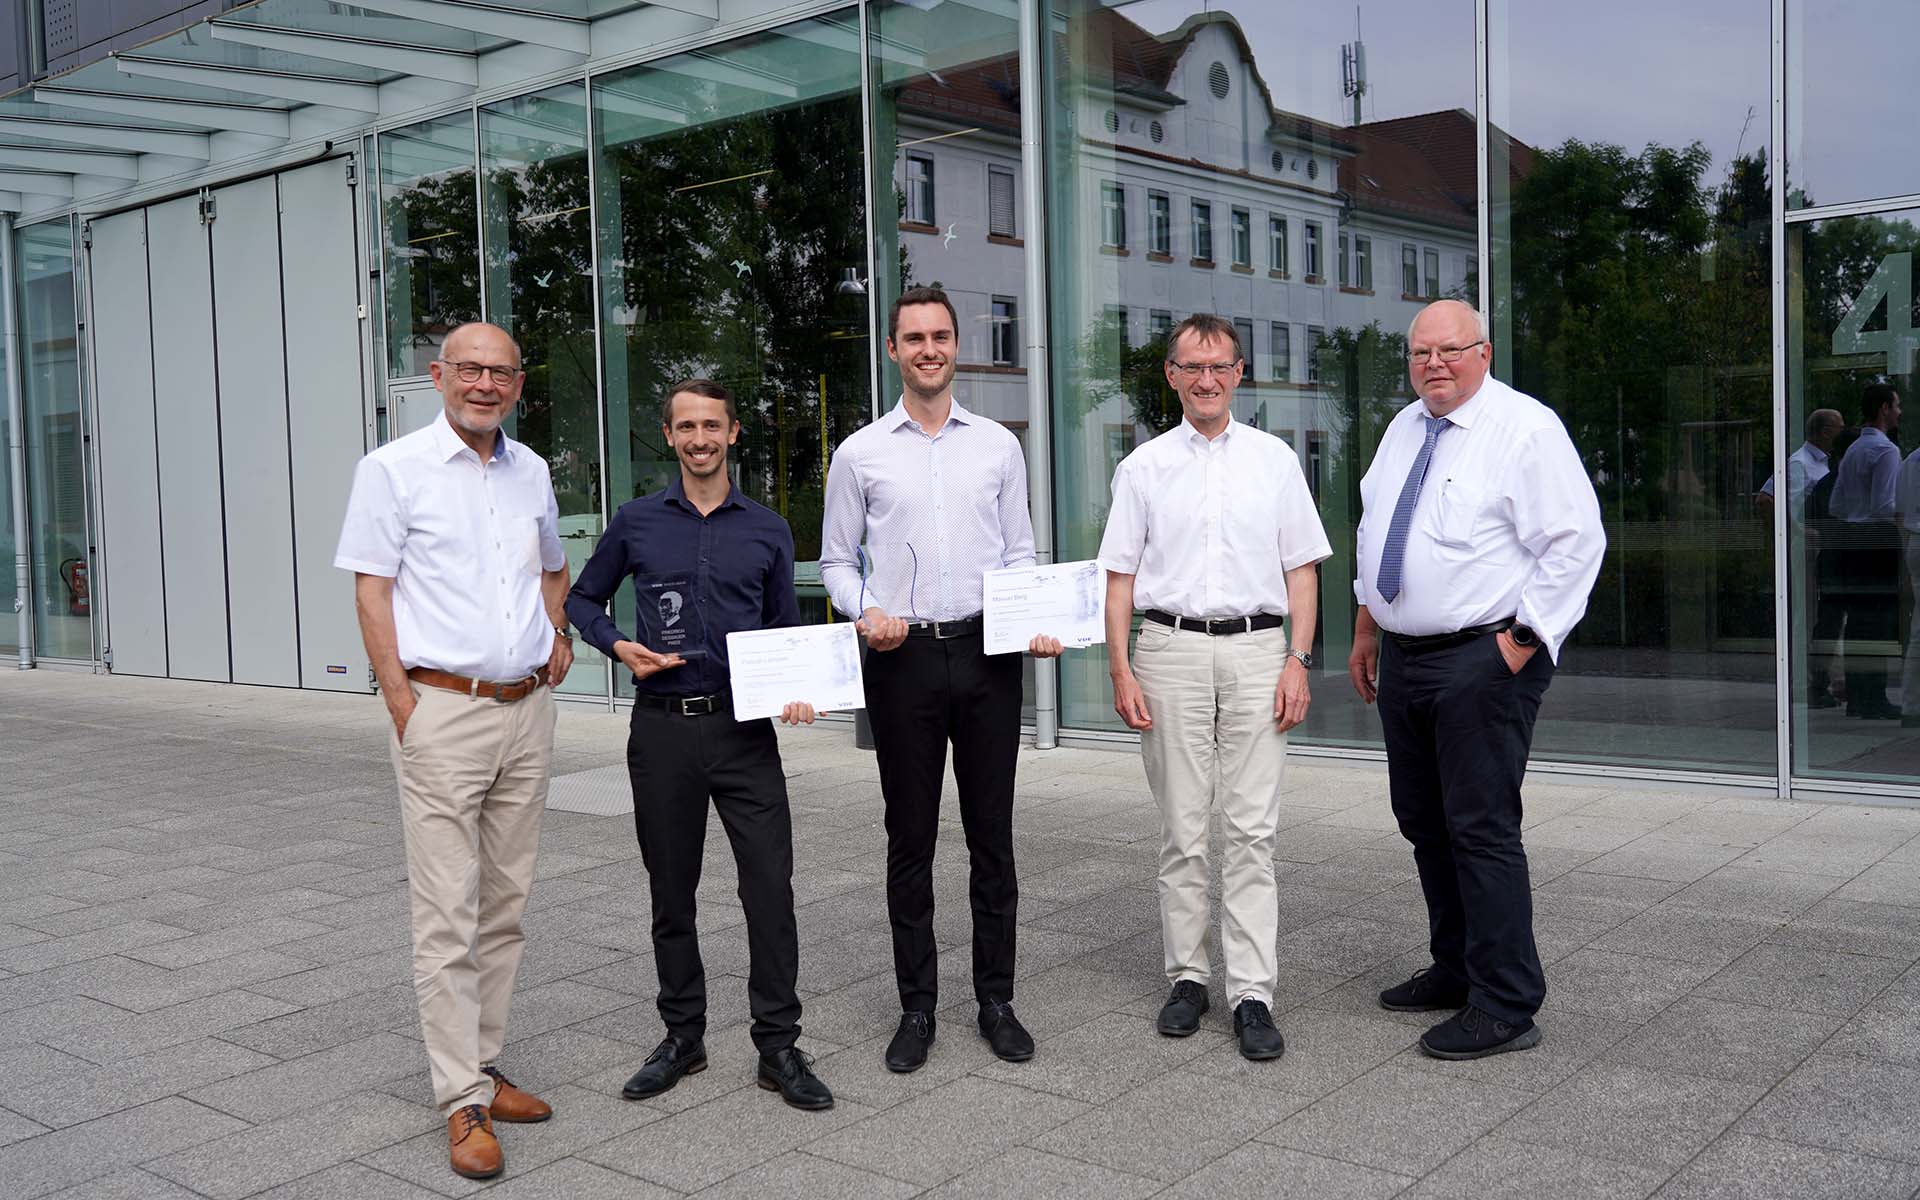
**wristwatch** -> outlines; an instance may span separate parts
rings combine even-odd
[[[1507,631],[1511,639],[1516,646],[1523,648],[1535,647],[1540,643],[1537,633],[1530,626],[1520,623],[1516,623],[1509,627]]]
[[[571,641],[571,630],[569,624],[562,623],[554,626],[556,637],[567,638]]]
[[[1314,664],[1314,657],[1310,652],[1301,650],[1288,650],[1288,656],[1299,661],[1304,668],[1311,670]]]

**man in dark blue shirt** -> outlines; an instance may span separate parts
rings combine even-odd
[[[727,633],[800,624],[793,582],[793,538],[785,520],[731,486],[726,453],[740,431],[732,393],[712,380],[694,379],[673,386],[666,404],[662,429],[680,464],[680,477],[663,490],[622,504],[568,596],[566,613],[588,642],[632,671],[637,691],[627,752],[637,835],[649,877],[660,1012],[668,1035],[622,1090],[629,1100],[656,1095],[705,1067],[705,978],[694,924],[709,797],[726,828],[735,856],[750,945],[749,995],[760,1085],[802,1109],[830,1109],[834,1097],[798,1049],[797,935],[791,879],[793,857],[790,810],[776,736],[770,720],[735,721],[728,686]],[[634,582],[641,640],[627,638],[605,611],[606,603],[630,577]],[[812,722],[812,706],[795,701],[781,715],[787,724]]]

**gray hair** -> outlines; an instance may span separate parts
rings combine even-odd
[[[1442,306],[1455,306],[1471,315],[1474,321],[1478,340],[1489,343],[1491,339],[1489,325],[1485,313],[1461,300],[1443,299],[1427,305],[1420,310],[1409,325],[1407,336],[1410,345],[1412,339],[1413,329],[1420,317],[1426,313]]]

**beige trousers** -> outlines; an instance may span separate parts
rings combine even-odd
[[[1217,812],[1225,848],[1222,884],[1222,944],[1229,1006],[1250,998],[1271,1006],[1277,979],[1277,891],[1271,868],[1287,737],[1274,725],[1273,702],[1289,644],[1284,627],[1219,637],[1147,621],[1139,635],[1133,663],[1153,724],[1143,735],[1143,756],[1149,784],[1164,817],[1159,886],[1166,972],[1169,981],[1209,982],[1209,842]]]
[[[436,1101],[444,1116],[470,1104],[491,1105],[494,1084],[479,1068],[493,1063],[502,1050],[513,985],[523,952],[521,917],[535,871],[541,820],[549,789],[555,715],[551,689],[542,688],[516,702],[506,704],[413,683],[417,704],[402,741],[389,738],[399,788],[407,853],[415,989]]]

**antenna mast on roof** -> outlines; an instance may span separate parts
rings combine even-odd
[[[1343,94],[1353,101],[1352,124],[1357,127],[1363,122],[1362,103],[1368,89],[1364,43],[1361,39],[1360,22],[1360,9],[1356,5],[1356,37],[1354,41],[1342,46]]]

